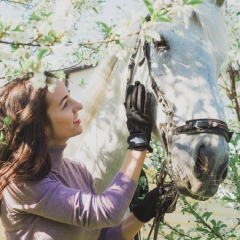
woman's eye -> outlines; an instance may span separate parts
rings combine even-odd
[[[63,107],[63,109],[67,107],[68,106],[68,102],[66,101]]]
[[[162,37],[160,40],[158,40],[152,39],[152,41],[154,45],[154,46],[157,50],[161,51],[169,49],[169,47],[166,42]]]

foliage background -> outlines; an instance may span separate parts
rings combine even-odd
[[[111,19],[107,20],[99,17],[104,10],[105,0],[74,0],[70,1],[62,0],[21,0],[15,1],[1,0],[0,5],[0,73],[1,85],[27,72],[31,71],[36,73],[35,84],[42,87],[44,79],[40,77],[44,70],[52,71],[61,79],[65,78],[64,71],[80,65],[96,65],[100,58],[115,45],[119,48],[118,56],[119,60],[125,60],[126,50],[121,41],[133,33],[127,31],[133,20],[130,13],[129,9],[124,8],[124,5],[119,5],[118,9],[122,16],[117,22]],[[227,0],[223,12],[227,24],[229,28],[230,40],[229,62],[227,71],[222,73],[221,80],[219,84],[223,98],[226,99],[226,107],[231,118],[227,119],[229,126],[235,133],[230,143],[231,153],[231,159],[227,178],[213,199],[221,204],[227,204],[240,213],[240,129],[240,110],[239,106],[240,84],[240,3],[236,0]],[[201,209],[200,202],[192,202],[182,196],[178,203],[183,214],[190,214],[195,224],[193,229],[183,230],[180,225],[172,226],[165,222],[159,227],[159,238],[164,239],[240,239],[240,217],[232,219],[231,228],[229,222],[218,221],[214,219],[214,213],[206,209]],[[152,138],[152,145],[154,152],[146,162],[145,168],[149,173],[150,182],[154,185],[155,173],[149,170],[159,168],[162,160],[165,158],[163,148]],[[172,11],[156,11],[152,5],[154,1],[143,0],[138,2],[140,10],[144,5],[156,21],[169,21]],[[185,0],[183,1],[175,1],[175,11],[179,11],[183,16],[187,16],[189,7],[198,4],[200,0]],[[163,0],[159,1],[166,9],[171,0]],[[149,232],[149,226],[145,225],[145,230]],[[118,29],[127,30],[119,33]],[[11,10],[4,14],[5,9]]]

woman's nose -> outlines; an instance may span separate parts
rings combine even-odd
[[[75,100],[74,108],[74,112],[80,111],[83,107],[84,106],[80,103],[76,101]]]

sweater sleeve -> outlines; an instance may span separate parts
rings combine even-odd
[[[111,239],[118,240],[125,240],[125,239],[122,233],[122,222],[121,224],[115,227],[106,228],[102,229],[99,238],[98,236],[98,240],[107,240]]]
[[[22,183],[24,184],[10,184],[4,191],[4,197],[8,205],[17,212],[28,213],[41,216],[52,220],[68,224],[80,226],[90,229],[102,228],[119,225],[126,212],[135,190],[137,184],[130,178],[122,173],[119,172],[105,191],[100,195],[95,195],[91,193],[86,193],[75,189],[69,188],[50,178],[45,178],[41,181]]]

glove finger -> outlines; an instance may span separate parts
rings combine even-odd
[[[159,192],[159,188],[157,187],[147,193],[148,196],[152,198],[156,198],[159,197],[160,193]]]
[[[135,81],[135,84],[133,88],[132,95],[132,108],[130,108],[134,111],[138,112],[137,104],[138,92],[138,87],[140,84],[140,82],[139,81]]]
[[[124,105],[125,105],[125,108],[127,113],[127,115],[130,110],[131,112],[132,104],[132,94],[134,87],[133,85],[130,85],[127,89],[126,97]]]
[[[143,84],[139,84],[138,86],[137,99],[137,107],[138,111],[142,113],[143,115],[144,111],[145,97],[145,88]]]
[[[151,108],[151,102],[152,94],[150,93],[146,93],[145,98],[144,109],[143,111],[144,115],[150,116],[152,115]]]

